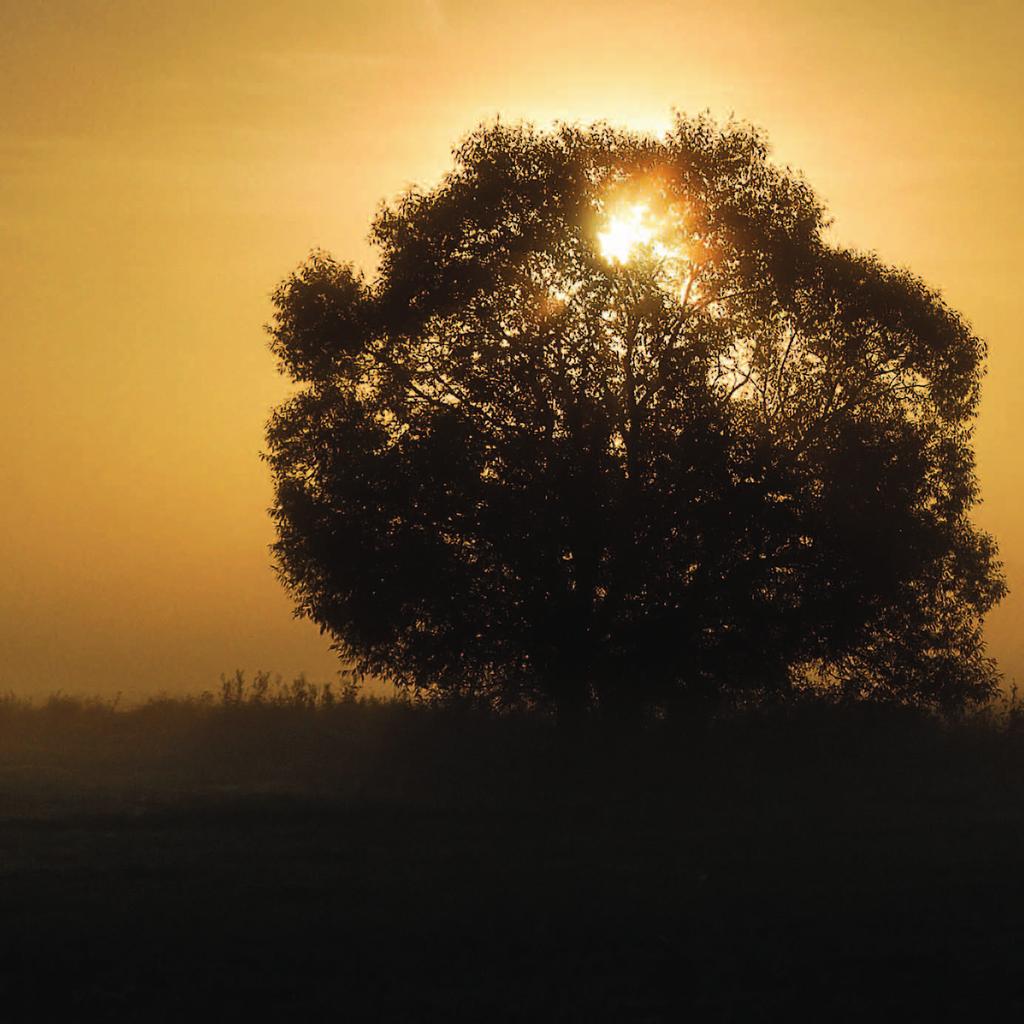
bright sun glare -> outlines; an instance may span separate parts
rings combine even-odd
[[[634,199],[613,204],[608,210],[603,228],[596,233],[600,254],[608,263],[623,265],[644,257],[653,257],[658,263],[657,278],[667,290],[679,293],[681,297],[694,296],[696,286],[694,280],[695,267],[687,245],[681,240],[682,220],[671,207],[665,215],[659,215],[648,200]]]
[[[629,261],[637,250],[654,242],[659,231],[647,202],[634,202],[622,206],[608,217],[606,229],[597,233],[602,256],[608,261],[623,264]]]
[[[640,200],[620,204],[609,211],[605,228],[597,233],[600,252],[604,259],[611,263],[626,264],[643,253],[647,253],[660,260],[679,260],[685,258],[682,247],[667,245],[664,240],[669,224],[667,220],[656,215],[647,201]]]

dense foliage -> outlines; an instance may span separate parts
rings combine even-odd
[[[915,276],[826,241],[823,208],[803,178],[770,162],[762,135],[747,126],[681,118],[663,139],[597,127],[479,127],[457,149],[454,169],[431,191],[410,191],[378,213],[372,233],[381,258],[373,279],[318,252],[276,291],[272,349],[300,390],[272,416],[267,457],[276,482],[276,559],[299,609],[333,636],[341,656],[401,684],[483,693],[500,701],[631,709],[781,692],[807,682],[955,709],[991,693],[997,675],[981,641],[982,616],[1004,592],[994,546],[967,518],[978,497],[970,442],[985,348],[964,321]],[[642,237],[617,259],[601,246],[618,210],[644,225]]]

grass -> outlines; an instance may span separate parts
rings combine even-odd
[[[89,1017],[177,1022],[213,1013],[306,1020],[431,1021],[773,1021],[794,1016],[836,1020],[1015,1019],[1024,1009],[1020,955],[1024,906],[1024,729],[1013,707],[950,725],[895,709],[804,706],[726,717],[703,728],[612,731],[595,724],[566,735],[546,720],[406,702],[372,702],[304,682],[280,686],[260,675],[251,684],[236,676],[216,696],[154,700],[135,708],[58,696],[42,704],[0,699],[0,998],[10,1021]]]

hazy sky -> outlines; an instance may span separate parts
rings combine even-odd
[[[1024,492],[1024,356],[1017,325],[1024,251],[1021,204],[1024,108],[1024,4],[1017,0],[735,0],[626,3],[262,0],[0,0],[0,346],[0,689],[142,693],[207,687],[237,667],[330,677],[336,664],[314,626],[292,621],[289,602],[270,570],[269,476],[258,458],[267,411],[285,393],[262,334],[273,286],[315,246],[365,262],[365,234],[376,204],[413,182],[430,183],[448,166],[450,147],[481,118],[606,120],[658,130],[679,110],[747,118],[768,130],[777,160],[802,169],[832,211],[835,237],[909,266],[942,291],[990,343],[989,370],[976,440],[985,503],[976,518],[999,538],[1014,594],[990,617],[991,646],[1006,671],[1024,680],[1024,529],[1018,507]]]

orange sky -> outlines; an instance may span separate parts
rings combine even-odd
[[[215,686],[220,673],[240,667],[330,677],[336,666],[314,626],[291,621],[289,602],[269,569],[268,474],[258,459],[266,413],[284,392],[261,332],[273,286],[314,246],[365,261],[364,236],[376,203],[412,182],[432,182],[447,165],[451,145],[481,118],[597,119],[657,130],[673,108],[744,117],[767,129],[778,160],[803,170],[832,210],[835,237],[909,266],[943,291],[990,343],[989,370],[976,442],[985,503],[977,519],[999,538],[1014,594],[990,617],[991,646],[1006,672],[1024,680],[1024,527],[1017,509],[1024,491],[1024,362],[1015,319],[1024,255],[1024,218],[1021,214],[1024,8],[1019,0],[742,0],[610,3],[262,0],[20,0],[6,4],[0,43],[0,300],[3,358],[0,380],[0,689],[140,694]]]

